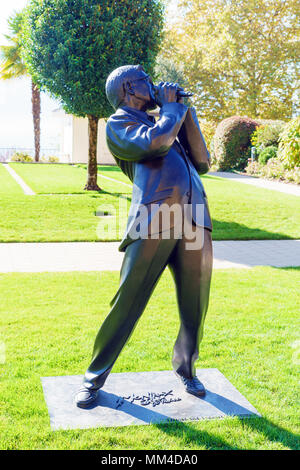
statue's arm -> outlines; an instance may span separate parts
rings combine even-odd
[[[210,155],[206,146],[205,140],[201,131],[199,123],[196,114],[195,108],[188,108],[188,110],[183,124],[180,130],[178,135],[180,142],[185,149],[189,157],[196,169],[199,174],[203,174],[208,172],[210,167]]]
[[[164,104],[161,108],[159,119],[152,128],[132,118],[131,116],[117,115],[112,116],[108,121],[106,129],[107,144],[113,155],[122,160],[142,162],[165,156],[169,151],[175,140],[186,115],[188,109],[184,104],[172,102]]]

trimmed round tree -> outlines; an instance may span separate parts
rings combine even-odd
[[[153,74],[155,61],[161,39],[163,23],[163,9],[160,0],[91,0],[30,0],[26,17],[24,47],[24,58],[31,75],[41,88],[47,90],[54,97],[59,99],[65,111],[76,116],[88,118],[89,141],[87,190],[101,190],[97,184],[97,138],[98,120],[109,116],[113,111],[105,96],[105,81],[110,72],[120,66],[128,64],[142,64],[148,73]]]
[[[258,125],[256,121],[247,117],[233,116],[222,120],[217,127],[213,140],[213,150],[215,159],[219,170],[223,170],[224,171],[237,168],[244,168],[247,164],[248,155],[247,152],[251,143],[250,139],[252,134]]]

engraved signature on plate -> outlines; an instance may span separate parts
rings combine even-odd
[[[129,401],[130,403],[139,402],[139,404],[143,406],[147,406],[152,405],[152,407],[162,404],[168,404],[174,402],[181,401],[181,398],[177,398],[173,396],[173,390],[169,390],[171,391],[158,393],[153,392],[149,392],[145,395],[137,395],[133,394],[126,397],[118,397],[116,404],[116,409],[120,408],[124,404],[125,400]]]

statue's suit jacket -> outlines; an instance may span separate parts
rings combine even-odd
[[[156,123],[154,118],[141,111],[125,106],[119,109],[109,118],[106,128],[107,145],[118,165],[133,183],[132,201],[127,226],[124,237],[119,248],[120,251],[125,251],[126,246],[135,240],[130,235],[130,231],[140,214],[139,208],[143,205],[150,207],[152,203],[158,207],[163,203],[170,205],[176,203],[181,205],[191,203],[193,222],[212,231],[212,225],[208,207],[207,198],[199,174],[206,173],[209,169],[209,155],[199,125],[194,108],[189,108],[180,103],[167,103],[160,108],[160,118]],[[146,222],[149,227],[154,215],[154,211],[149,209]],[[205,210],[200,219],[196,209],[197,203]]]

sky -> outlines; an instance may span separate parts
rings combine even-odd
[[[29,77],[24,77],[5,81],[0,79],[0,148],[9,148],[13,147],[24,148],[33,148],[33,128],[31,108],[31,82]],[[44,93],[41,94],[41,105],[42,109],[41,118],[41,147],[54,149],[59,139],[60,123],[57,117],[52,111],[58,108],[59,104]],[[16,11],[20,10],[26,5],[27,0],[1,0],[0,31],[0,45],[7,44],[4,34],[8,34],[7,21],[8,17]]]
[[[31,107],[31,86],[29,77],[25,77],[6,81],[0,80],[0,148],[9,148],[13,147],[26,148],[33,148],[33,129]],[[59,104],[50,98],[46,93],[42,93],[41,98],[42,107],[41,120],[41,148],[54,148],[59,139],[60,126],[60,122],[53,110],[58,108]],[[0,0],[1,4],[0,29],[0,45],[8,44],[4,36],[8,33],[7,24],[7,20],[15,11],[19,11],[27,4],[27,0]],[[177,0],[169,0],[169,20],[173,17]]]

